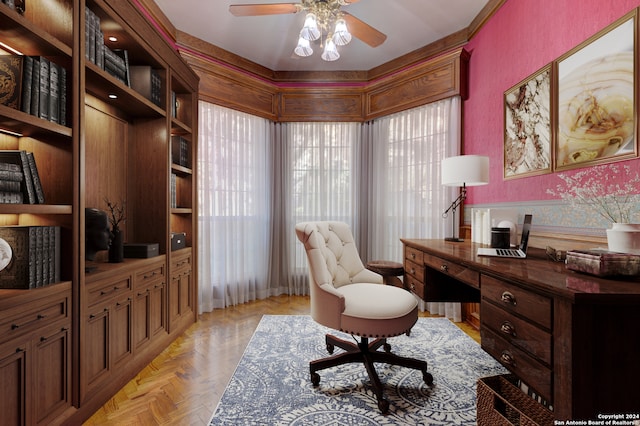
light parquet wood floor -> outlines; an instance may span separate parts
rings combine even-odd
[[[191,326],[183,335],[178,338],[90,418],[83,424],[88,426],[101,425],[206,425],[210,418],[244,351],[260,320],[263,315],[309,314],[309,298],[305,296],[279,296],[215,311],[201,315],[198,322]],[[479,332],[466,324],[456,324],[478,342]],[[420,316],[430,316],[427,312]]]

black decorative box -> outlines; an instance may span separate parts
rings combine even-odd
[[[154,257],[159,255],[159,243],[124,243],[124,257],[129,258],[149,258]]]
[[[171,250],[174,251],[186,247],[186,233],[182,232],[184,233],[172,233],[171,236]]]

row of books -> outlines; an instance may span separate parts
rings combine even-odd
[[[7,6],[13,10],[17,10],[16,11],[21,14],[25,14],[24,13],[26,9],[26,0],[2,0],[2,3],[6,4]]]
[[[66,126],[67,84],[67,72],[65,68],[46,58],[41,56],[11,55],[0,55],[0,71],[2,69],[3,83],[0,87],[0,103],[7,106],[41,118]]]
[[[60,281],[60,226],[1,226],[0,231],[0,288],[28,289],[46,286]]]
[[[100,17],[87,6],[85,12],[86,31],[85,38],[85,55],[87,59],[129,87],[137,91],[158,106],[163,107],[162,96],[162,80],[159,72],[148,65],[130,65],[128,51],[124,49],[110,49],[104,42],[104,34],[102,30]]]
[[[171,135],[171,148],[172,146],[171,155],[172,153],[171,159],[172,163],[185,167],[190,167],[189,144],[188,140],[182,136],[178,135]]]
[[[0,150],[0,204],[41,204],[45,203],[45,198],[39,174],[33,153],[22,150]]]

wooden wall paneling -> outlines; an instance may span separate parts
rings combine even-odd
[[[370,119],[390,114],[447,98],[456,95],[466,96],[466,64],[468,60],[468,53],[462,49],[458,49],[449,53],[406,70],[399,74],[373,85],[367,93],[366,108],[366,118]]]
[[[362,89],[358,87],[352,88],[329,88],[324,88],[304,89],[306,88],[285,89],[281,90],[279,100],[278,122],[292,121],[353,121],[362,122],[364,118],[363,111],[363,98]]]
[[[247,74],[240,72],[236,72],[189,54],[182,54],[200,78],[199,93],[199,99],[212,103],[272,120],[277,120],[277,92],[276,87],[254,78]]]

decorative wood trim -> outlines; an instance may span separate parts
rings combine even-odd
[[[329,88],[303,89],[282,89],[279,99],[279,121],[355,121],[362,122],[364,118],[363,109],[363,96],[360,90],[351,88],[341,89]]]
[[[456,95],[466,96],[466,88],[468,53],[462,49],[458,49],[395,75],[379,84],[374,84],[367,93],[366,108],[366,118],[369,119],[393,113],[439,100]]]

